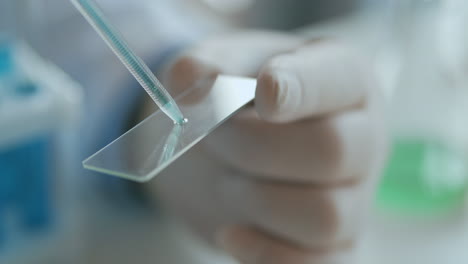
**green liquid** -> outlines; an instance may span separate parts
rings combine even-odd
[[[462,203],[465,194],[467,183],[468,162],[465,159],[465,155],[436,142],[413,139],[397,139],[393,145],[393,149],[377,193],[377,204],[378,208],[402,213],[419,214],[428,214],[441,213],[454,208]]]

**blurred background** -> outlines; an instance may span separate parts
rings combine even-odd
[[[0,0],[0,263],[223,263],[222,257],[210,252],[173,223],[178,221],[162,215],[155,201],[149,201],[141,185],[84,170],[80,164],[83,160],[119,136],[139,121],[136,114],[143,92],[99,37],[68,1],[46,0]],[[182,48],[208,35],[244,28],[257,28],[289,31],[311,37],[324,36],[339,36],[364,47],[374,60],[378,76],[385,93],[385,103],[392,140],[392,151],[375,197],[375,204],[361,248],[363,263],[468,263],[468,227],[466,197],[468,171],[468,89],[466,81],[468,74],[468,4],[461,0],[396,0],[392,1],[364,0],[328,1],[246,0],[98,0],[100,5],[137,51],[156,73]]]

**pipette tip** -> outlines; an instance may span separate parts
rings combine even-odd
[[[180,119],[180,120],[176,122],[175,120],[174,124],[177,125],[183,125],[187,123],[188,123],[188,119],[187,118],[184,118]]]

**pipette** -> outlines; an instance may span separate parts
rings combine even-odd
[[[182,124],[187,121],[182,114],[174,100],[155,76],[148,67],[131,49],[123,37],[111,24],[105,17],[98,5],[92,0],[70,0],[79,11],[98,33],[140,84],[164,113],[172,119],[177,124]]]

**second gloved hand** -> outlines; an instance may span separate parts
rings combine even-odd
[[[172,213],[183,218],[199,234],[218,245],[244,264],[352,263],[350,256],[362,230],[378,176],[385,156],[386,143],[378,91],[373,80],[371,66],[351,48],[334,40],[307,41],[295,36],[261,32],[247,32],[207,40],[188,50],[174,62],[168,73],[166,83],[170,88],[181,91],[198,86],[210,85],[218,73],[257,77],[258,83],[254,105],[248,107],[219,128],[151,183],[154,193]]]

